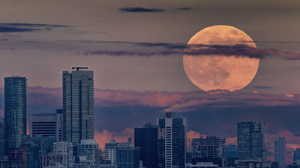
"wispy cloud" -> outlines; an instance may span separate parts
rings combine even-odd
[[[146,50],[142,49],[134,50],[87,50],[82,52],[78,52],[78,54],[82,54],[87,56],[90,55],[99,55],[120,56],[141,56],[141,57],[160,56],[186,55],[198,56],[209,55],[234,56],[239,57],[261,58],[261,59],[265,58],[269,56],[276,56],[280,58],[291,60],[296,60],[300,59],[300,53],[293,52],[289,51],[282,51],[278,49],[262,49],[251,47],[245,44],[250,42],[243,41],[242,44],[230,45],[206,45],[202,44],[198,45],[193,45],[165,43],[146,43],[124,42],[114,42],[118,44],[124,43],[131,44],[138,46],[143,46],[141,47],[153,48]]]
[[[128,12],[163,12],[164,10],[165,9],[151,8],[135,7],[124,7],[126,8],[122,8],[118,9],[121,11]]]
[[[0,23],[0,32],[4,33],[21,32],[30,32],[44,30],[50,30],[54,28],[66,27],[70,27],[69,26],[61,25],[41,24],[23,23]]]

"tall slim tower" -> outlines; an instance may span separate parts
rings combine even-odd
[[[286,142],[285,137],[279,137],[274,143],[274,161],[278,162],[279,164],[279,168],[285,168],[286,166]]]
[[[83,139],[94,139],[94,88],[93,71],[83,71],[79,69],[88,69],[85,67],[76,67],[72,69],[78,69],[70,73],[67,71],[63,71],[63,132],[63,140],[68,142],[72,142],[75,150],[73,155],[76,155],[76,148],[78,144]]]
[[[21,142],[23,134],[24,135],[26,135],[26,108],[27,110],[26,103],[26,78],[24,77],[14,76],[12,77],[6,77],[4,78],[5,82],[5,93],[4,97],[5,99],[4,116],[5,128],[4,126],[5,132],[5,139],[7,139],[5,147],[5,154],[8,155],[10,151],[14,153],[16,149],[21,147]],[[14,141],[9,141],[9,140],[13,140]]]
[[[265,143],[264,134],[264,123],[248,122],[239,122],[237,125],[237,156],[239,160],[247,160],[251,159],[252,160],[265,161],[266,159]]]
[[[158,126],[159,126],[158,133],[158,167],[161,168],[173,168],[171,167],[183,168],[185,167],[186,153],[186,119],[184,118],[175,117],[174,113],[168,112],[166,114],[166,118],[160,119],[157,120]]]

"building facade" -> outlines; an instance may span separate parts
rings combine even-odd
[[[143,161],[143,167],[150,168],[157,168],[158,166],[158,154],[157,150],[158,134],[158,127],[150,124],[146,124],[141,128],[135,128],[134,131],[134,143],[135,147],[140,147],[141,149],[140,159]]]
[[[300,148],[298,148],[294,151],[293,156],[293,163],[296,163],[296,165],[298,161],[300,164]]]
[[[59,112],[51,113],[38,113],[30,114],[29,117],[29,131],[30,137],[37,136],[39,135],[45,137],[50,136],[54,136],[57,143],[58,142],[63,140],[63,130],[62,126],[63,120],[63,114],[58,111]]]
[[[266,161],[265,141],[264,134],[264,128],[265,124],[263,123],[249,122],[239,122],[237,125],[237,156],[239,160],[251,160]]]
[[[26,134],[26,116],[27,112],[26,111],[27,107],[26,102],[26,77],[13,76],[13,77],[4,77],[5,84],[4,95],[5,103],[4,101],[4,106],[5,134],[5,139],[8,141],[5,141],[5,155],[9,155],[10,159],[14,159],[16,150],[21,147],[22,141],[22,136]]]
[[[87,167],[92,168],[97,168],[99,164],[100,155],[99,148],[99,144],[96,143],[96,140],[92,139],[93,140],[81,140],[81,142],[78,146],[78,152],[79,162]]]
[[[200,137],[202,138],[192,139],[193,155],[193,160],[195,160],[195,164],[197,162],[214,162],[212,163],[217,164],[221,167],[224,167],[225,155],[225,144],[226,140],[225,138],[221,138],[214,136],[207,136],[206,138]]]
[[[185,167],[186,153],[186,119],[177,117],[173,113],[169,112],[166,113],[166,118],[160,119],[157,120],[158,126],[159,126],[158,131],[158,166],[161,168],[170,168],[174,167],[183,168]]]
[[[125,142],[121,143],[116,147],[116,167],[119,168],[139,168],[140,164],[140,147],[134,147],[131,143]]]
[[[286,166],[286,142],[285,137],[279,137],[274,143],[274,161],[278,162],[279,164],[279,168],[285,168]]]
[[[105,144],[105,160],[106,162],[109,161],[111,165],[117,164],[116,163],[116,147],[120,144],[114,140],[110,140],[110,142]]]
[[[63,142],[54,142],[53,145],[53,153],[56,155],[61,155],[62,157],[62,166],[67,166],[67,168],[72,168],[73,164],[73,146],[71,142],[65,142],[61,141]]]
[[[76,67],[78,71],[73,71],[70,73],[67,71],[63,71],[63,140],[68,142],[72,142],[75,150],[75,156],[76,154],[76,148],[78,144],[81,140],[86,139],[94,139],[94,86],[93,71],[83,71]]]

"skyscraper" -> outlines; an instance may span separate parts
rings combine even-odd
[[[185,167],[186,151],[186,119],[177,117],[172,113],[171,112],[167,112],[166,114],[166,118],[160,119],[157,120],[159,126],[158,135],[158,158],[159,168],[173,168],[171,167],[183,168]]]
[[[286,142],[285,137],[279,137],[274,143],[274,161],[278,162],[279,164],[279,168],[285,168],[286,166]]]
[[[76,148],[78,144],[83,139],[94,139],[94,88],[93,71],[83,71],[79,69],[88,69],[85,67],[73,67],[73,69],[78,69],[70,73],[67,71],[63,71],[63,120],[63,139],[68,142],[72,142],[74,147],[74,155],[76,155]]]
[[[265,161],[266,159],[265,143],[264,134],[264,123],[248,122],[239,122],[237,125],[237,156],[239,160],[254,160]]]
[[[15,76],[11,77],[6,77],[4,78],[5,82],[5,96],[4,94],[5,102],[4,112],[5,128],[5,139],[7,139],[5,147],[5,154],[8,155],[12,152],[13,156],[16,150],[21,147],[22,142],[22,136],[27,134],[26,133],[26,108],[27,110],[26,101],[26,78],[24,77]]]
[[[143,167],[152,168],[157,168],[158,166],[157,146],[158,138],[158,127],[150,124],[148,124],[150,123],[146,124],[141,128],[135,128],[134,131],[134,143],[135,147],[140,147],[141,149],[140,158],[143,162]]]

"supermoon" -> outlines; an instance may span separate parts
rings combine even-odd
[[[183,57],[183,63],[184,69],[188,77],[194,85],[205,91],[214,90],[224,90],[233,91],[242,89],[246,86],[252,81],[256,74],[259,66],[259,58],[251,58],[243,56],[239,56],[233,55],[231,56],[219,54],[220,55],[189,55],[185,54]],[[218,25],[205,28],[194,35],[189,41],[186,45],[224,45],[229,46],[234,45],[241,44],[256,48],[256,46],[252,39],[243,31],[231,26],[222,25]]]

